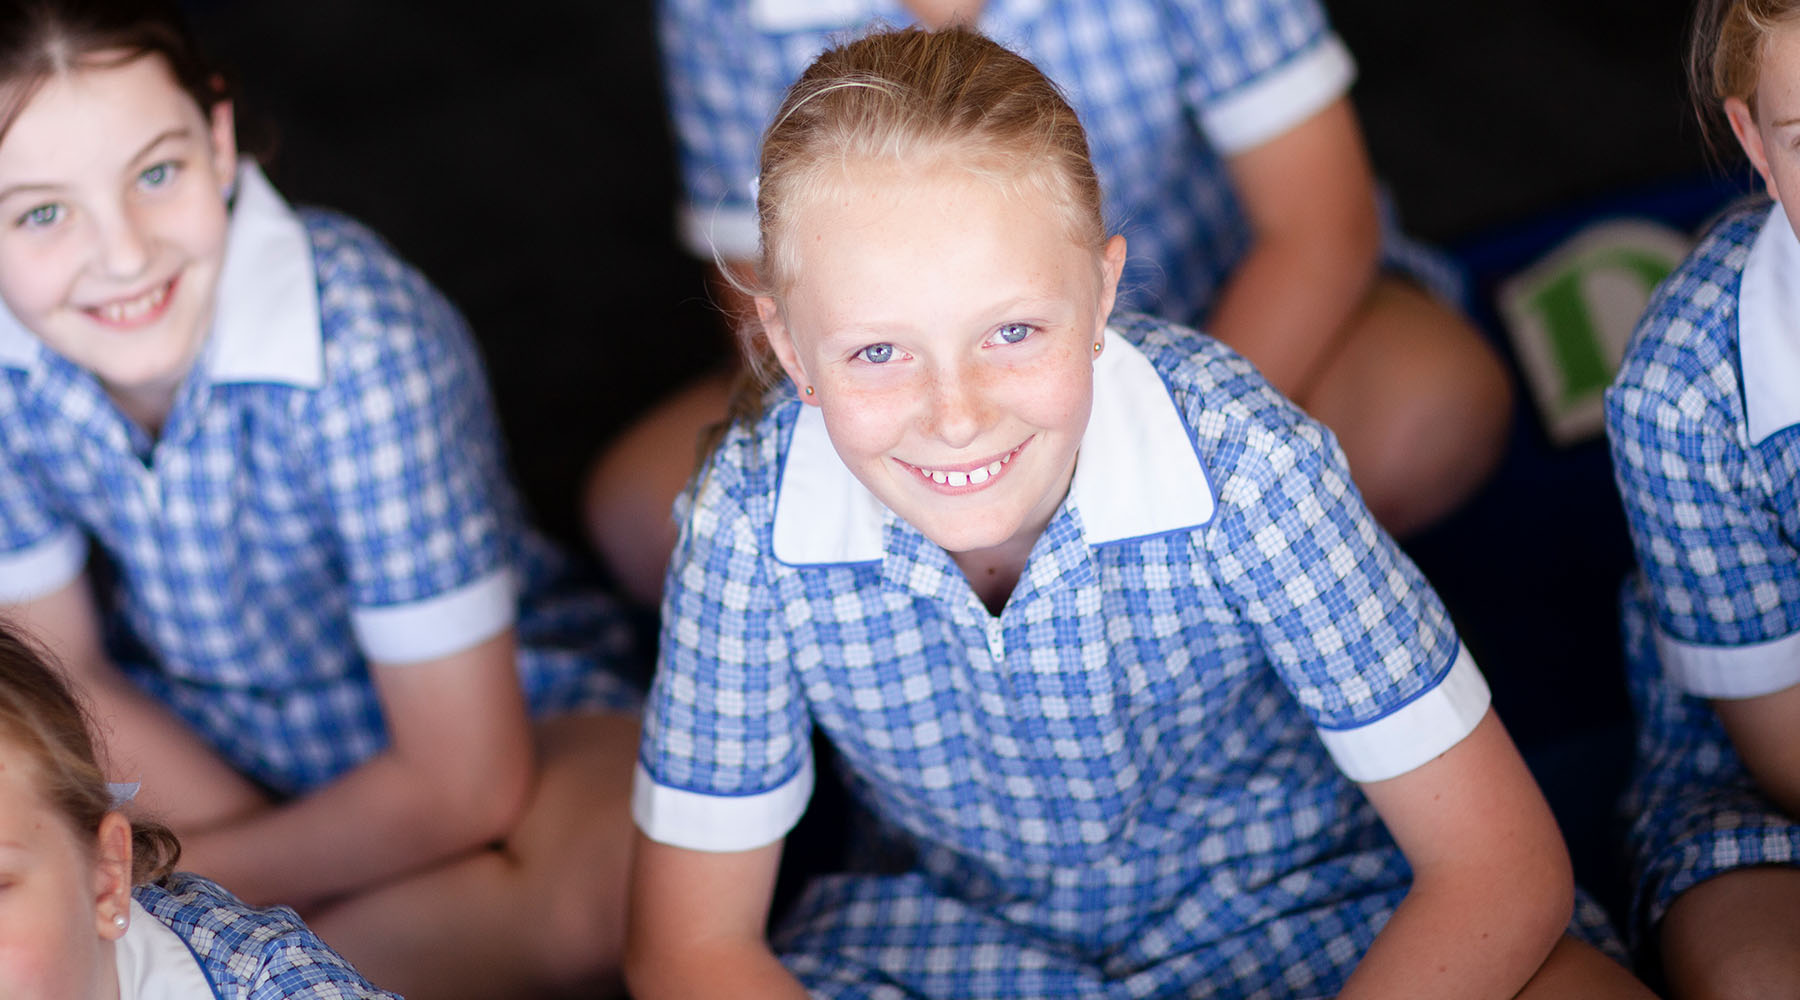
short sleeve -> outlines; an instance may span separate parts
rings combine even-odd
[[[1183,91],[1210,142],[1225,155],[1245,151],[1289,130],[1346,93],[1355,75],[1354,63],[1346,47],[1330,27],[1323,9],[1315,0],[1170,0],[1171,43],[1183,67]]]
[[[785,620],[766,550],[767,533],[731,493],[730,446],[716,456],[692,503],[666,580],[658,669],[650,690],[634,798],[634,816],[645,835],[660,842],[696,850],[733,851],[763,846],[784,836],[803,812],[812,790],[810,715],[794,666]]]
[[[1481,719],[1491,702],[1486,682],[1461,644],[1435,592],[1370,515],[1352,486],[1341,453],[1327,431],[1286,406],[1285,423],[1264,419],[1249,432],[1244,455],[1221,490],[1226,514],[1221,520],[1220,565],[1246,619],[1257,629],[1269,661],[1315,725],[1340,769],[1356,781],[1382,780],[1419,767],[1458,743]]]
[[[758,249],[754,183],[757,174],[762,133],[793,77],[782,72],[778,43],[757,33],[738,4],[719,4],[710,0],[659,0],[658,21],[667,96],[685,194],[678,221],[679,234],[689,251],[703,258],[750,259]]]
[[[506,484],[498,433],[478,356],[461,318],[437,291],[369,235],[345,225],[324,232],[319,260],[322,323],[326,330],[326,384],[316,396],[309,422],[315,432],[319,475],[342,550],[359,646],[376,662],[408,662],[436,658],[471,646],[513,624],[518,605],[511,544],[518,525]]]
[[[1606,396],[1606,422],[1614,469],[1638,562],[1654,607],[1656,646],[1666,676],[1681,689],[1702,697],[1753,697],[1800,683],[1800,553],[1792,533],[1800,499],[1791,470],[1776,482],[1745,437],[1733,346],[1734,309],[1728,308],[1736,275],[1708,263],[1715,244],[1704,244],[1653,298],[1615,383]],[[1790,454],[1800,453],[1800,430],[1790,429],[1760,446]]]

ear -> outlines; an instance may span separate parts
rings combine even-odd
[[[1736,97],[1729,97],[1724,102],[1724,110],[1733,132],[1746,155],[1763,180],[1769,196],[1779,202],[1780,197],[1774,185],[1762,136],[1753,114],[1744,100]]]
[[[1122,235],[1115,235],[1106,242],[1102,255],[1102,279],[1097,325],[1103,327],[1111,314],[1116,300],[1116,294],[1127,252],[1127,241]]]
[[[234,110],[231,101],[223,100],[215,104],[210,113],[210,137],[214,159],[227,192],[235,182],[237,170],[237,146]]]
[[[126,928],[120,927],[116,919],[121,914],[129,920],[132,883],[132,835],[130,821],[122,814],[115,811],[106,814],[102,819],[97,839],[94,884],[96,929],[103,940],[116,940],[124,935]]]
[[[799,360],[798,354],[779,308],[770,296],[756,296],[754,302],[764,331],[777,358],[788,377],[801,390],[812,383]],[[817,395],[808,395],[802,392],[801,400],[811,405],[819,405]]]

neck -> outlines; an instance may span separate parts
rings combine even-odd
[[[1016,543],[971,553],[952,553],[952,559],[964,573],[976,595],[991,614],[999,615],[1020,579],[1030,550],[1030,544],[1016,551]]]
[[[984,0],[903,0],[904,4],[923,25],[934,30],[954,24],[974,25],[983,10]]]

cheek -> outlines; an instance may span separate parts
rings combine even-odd
[[[20,245],[24,240],[0,240],[0,299],[17,318],[31,328],[34,320],[65,302],[80,269],[68,247],[45,243],[28,247]]]
[[[913,408],[920,393],[900,385],[876,387],[866,386],[847,386],[841,384],[833,387],[827,400],[821,404],[821,414],[834,446],[845,459],[875,457],[886,453],[903,440],[913,421]]]

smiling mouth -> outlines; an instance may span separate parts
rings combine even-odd
[[[178,275],[135,297],[115,300],[96,306],[84,308],[84,312],[104,324],[117,327],[130,327],[142,324],[159,317],[169,301],[179,279]]]
[[[1002,456],[985,464],[963,469],[931,469],[907,464],[914,472],[935,485],[956,488],[979,486],[1000,475],[1006,467],[1029,443],[1029,439]]]

